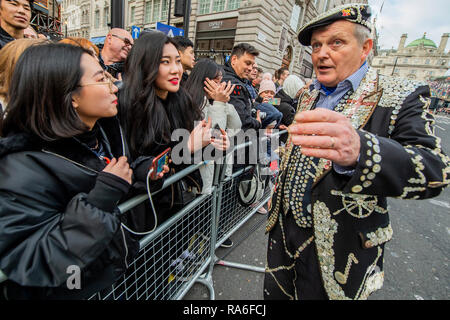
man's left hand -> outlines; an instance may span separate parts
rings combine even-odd
[[[296,145],[300,145],[302,154],[309,156],[328,159],[341,166],[355,166],[360,152],[360,138],[358,134],[351,124],[350,120],[341,114],[324,108],[318,108],[318,109],[297,113],[293,124],[288,127],[288,130],[291,135],[291,141]]]

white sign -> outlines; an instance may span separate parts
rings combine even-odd
[[[267,38],[266,37],[262,32],[258,32],[257,39],[262,42],[265,43],[266,43]]]

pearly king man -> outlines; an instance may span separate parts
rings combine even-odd
[[[422,199],[437,196],[449,183],[450,161],[441,148],[439,138],[434,135],[433,118],[427,111],[430,92],[426,83],[380,75],[365,61],[372,49],[370,7],[365,4],[348,4],[333,9],[318,16],[300,29],[298,37],[301,44],[312,47],[312,58],[316,79],[299,101],[295,121],[289,128],[289,139],[284,151],[266,229],[269,234],[264,292],[265,299],[365,299],[374,291],[382,287],[384,278],[383,263],[386,242],[391,239],[393,232],[389,219],[386,196],[407,199]]]

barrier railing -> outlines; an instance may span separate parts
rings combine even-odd
[[[213,268],[217,264],[260,272],[264,272],[264,268],[251,266],[220,260],[215,256],[215,251],[222,243],[251,218],[254,213],[269,200],[271,193],[271,188],[267,188],[258,205],[253,207],[241,205],[238,200],[238,183],[240,179],[252,166],[247,167],[236,172],[231,177],[225,177],[225,166],[216,164],[212,192],[209,196],[204,194],[199,196],[159,226],[154,231],[141,239],[139,253],[124,275],[110,287],[93,295],[90,299],[114,300],[139,299],[154,299],[159,300],[182,299],[196,281],[208,287],[211,300],[215,298],[212,276]],[[166,188],[192,172],[207,164],[208,160],[197,164],[193,165],[166,179],[161,190],[155,193],[161,192]],[[124,213],[148,200],[148,196],[144,194],[135,197],[118,206],[120,211]],[[251,145],[251,141],[234,147],[233,153]],[[274,135],[281,135],[287,131],[281,131]]]

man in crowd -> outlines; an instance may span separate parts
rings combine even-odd
[[[253,81],[252,79],[252,84],[256,91],[259,92],[259,87],[261,83],[263,74],[263,69],[259,67],[257,67],[256,70],[256,76]]]
[[[365,3],[339,6],[312,20],[301,28],[298,37],[301,44],[312,47],[312,60],[317,79],[300,101],[294,123],[288,128],[290,141],[287,145],[283,156],[266,230],[269,236],[264,295],[266,299],[365,299],[374,291],[381,288],[384,279],[383,262],[385,243],[391,239],[393,231],[389,222],[386,197],[396,197],[404,199],[422,199],[437,196],[449,182],[450,160],[442,151],[439,140],[434,134],[432,117],[427,111],[429,88],[425,83],[379,75],[365,62],[374,45],[371,36],[370,9]]]
[[[258,66],[256,62],[253,65],[252,71],[249,74],[248,78],[245,82],[246,87],[248,90],[252,100],[252,102],[254,102],[258,95],[258,92],[254,86],[253,82],[257,79],[258,75]],[[258,84],[261,82],[260,80]]]
[[[277,70],[275,75],[276,77],[276,81],[275,83],[277,90],[281,87],[283,86],[284,81],[290,74],[289,70],[285,67],[283,67]]]
[[[99,58],[100,63],[103,69],[109,72],[113,76],[118,79],[123,71],[124,63],[134,43],[134,41],[130,33],[124,29],[118,28],[113,28],[107,35],[105,39],[103,48],[102,49]]]
[[[173,38],[176,42],[178,44],[181,60],[181,61],[183,68],[182,82],[186,81],[188,77],[188,71],[192,70],[194,68],[195,62],[194,45],[191,40],[182,36],[177,36]]]
[[[236,85],[234,90],[230,96],[230,100],[229,103],[233,105],[240,117],[242,123],[241,127],[244,131],[251,128],[257,130],[261,128],[261,120],[258,112],[255,119],[252,115],[252,109],[253,105],[251,96],[246,86],[246,82],[253,69],[253,65],[255,64],[255,59],[259,54],[258,50],[247,43],[240,43],[233,48],[231,54],[230,59],[225,63],[224,68],[225,73],[222,80],[226,82],[230,81],[231,83]]]
[[[31,12],[34,0],[0,0],[0,49],[8,43],[16,39],[24,38],[24,30],[29,26],[31,18]]]
[[[36,31],[30,26],[28,26],[24,31],[24,36],[25,38],[34,39],[38,39],[38,35]]]

